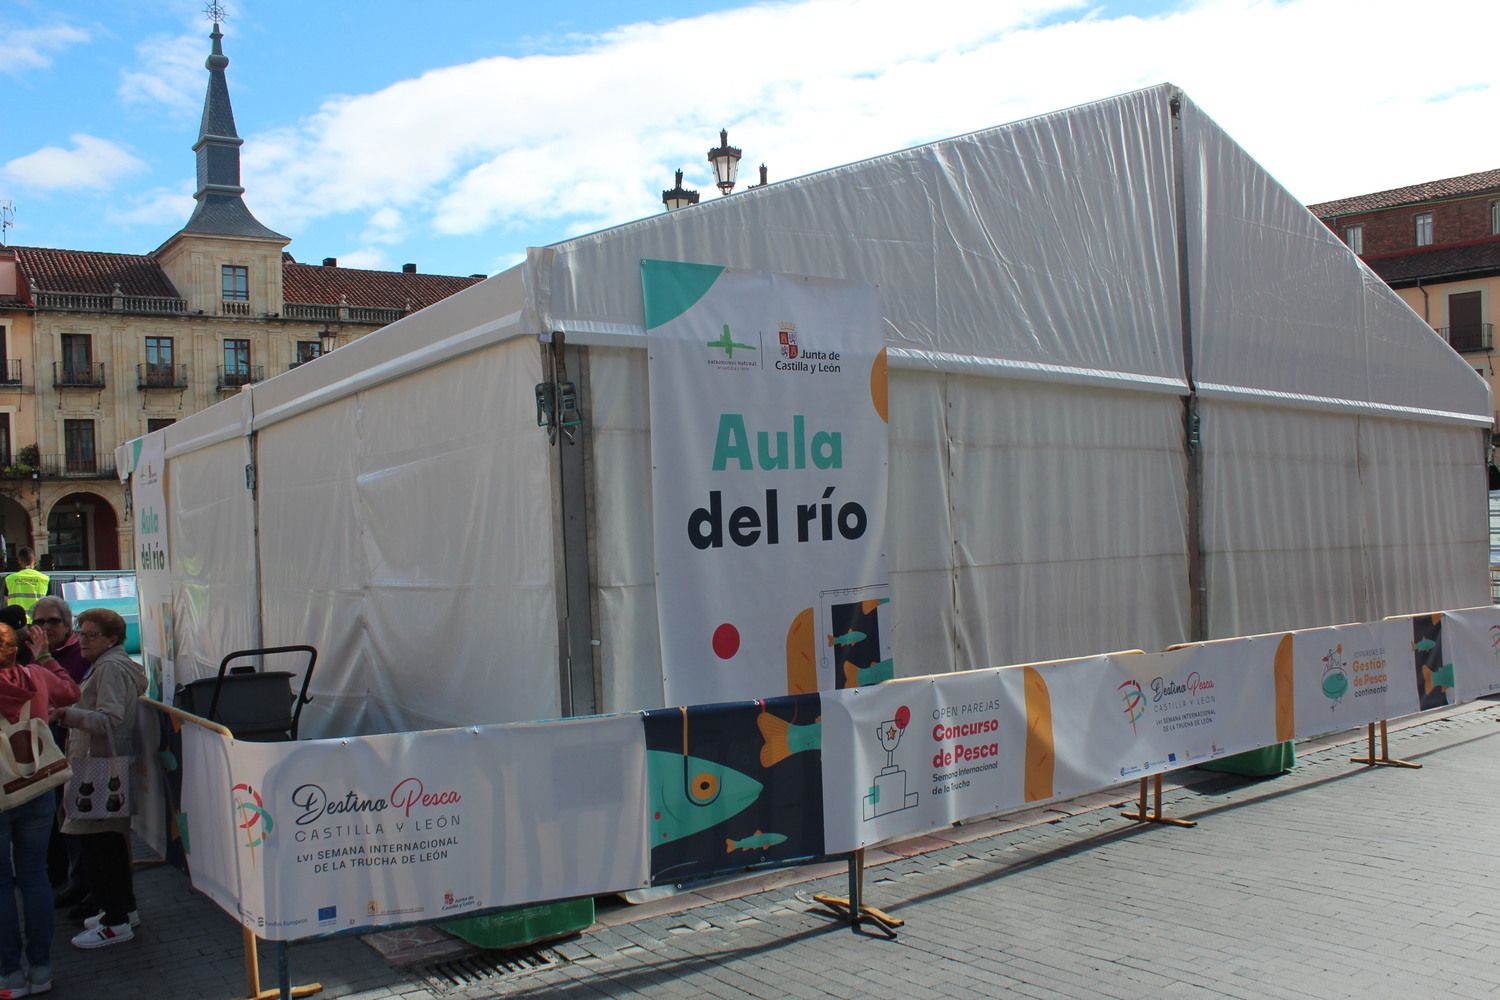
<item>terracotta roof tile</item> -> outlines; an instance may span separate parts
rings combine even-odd
[[[1500,191],[1500,168],[1378,192],[1350,197],[1307,206],[1312,213],[1322,219],[1426,202],[1439,199],[1476,194],[1489,190]]]
[[[149,256],[14,246],[22,279],[35,283],[41,291],[111,294],[117,282],[125,295],[179,298],[178,292],[154,259]]]
[[[286,302],[304,304],[337,304],[342,296],[352,306],[404,309],[409,302],[412,310],[420,309],[479,282],[483,278],[380,271],[306,264],[283,260],[283,297]]]

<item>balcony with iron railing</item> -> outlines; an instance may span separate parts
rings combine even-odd
[[[155,364],[146,363],[136,365],[138,389],[185,389],[187,385],[187,365]]]
[[[13,390],[23,385],[23,365],[21,359],[12,358],[0,360],[0,387],[7,388]]]
[[[1492,346],[1492,323],[1470,323],[1456,326],[1438,328],[1438,332],[1443,336],[1454,350],[1460,353],[1465,353],[1489,350]]]
[[[180,298],[151,296],[127,295],[117,290],[113,293],[93,293],[33,290],[33,300],[39,310],[108,313],[129,313],[149,315],[188,315],[187,301]],[[382,326],[395,322],[410,313],[410,308],[357,306],[342,302],[329,304],[282,302],[280,318],[288,320]],[[248,300],[221,299],[218,304],[218,316],[249,318],[254,315],[251,304]]]
[[[53,362],[54,384],[54,388],[82,388],[101,389],[106,386],[105,367],[103,363],[85,364],[75,364],[64,362]]]
[[[116,478],[116,469],[113,457],[97,454],[51,454],[31,457],[37,458],[37,464],[31,464],[19,458],[0,467],[0,479],[7,480],[51,479],[64,478]]]
[[[222,391],[235,391],[244,386],[264,379],[264,366],[257,365],[227,367],[219,366],[217,370],[217,390]]]

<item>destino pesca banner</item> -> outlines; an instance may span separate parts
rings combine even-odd
[[[628,715],[289,743],[252,743],[228,739],[200,726],[184,725],[183,804],[190,836],[186,838],[192,884],[266,940],[283,940],[440,919],[508,905],[642,887],[648,883],[646,748],[640,716]]]
[[[862,283],[741,271],[703,264],[642,260],[642,277],[649,356],[653,517],[657,599],[666,703],[705,704],[875,684],[893,677],[889,584],[884,555],[888,456],[886,364],[876,288]]]

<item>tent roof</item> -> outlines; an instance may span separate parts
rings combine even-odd
[[[531,250],[527,260],[308,365],[251,387],[255,425],[509,337],[564,334],[570,342],[645,345],[639,267],[642,258],[687,260],[768,271],[871,281],[879,286],[892,365],[1183,394],[1189,391],[1283,407],[1330,409],[1481,426],[1491,423],[1489,391],[1482,379],[1321,223],[1177,89],[1166,84],[876,157]]]

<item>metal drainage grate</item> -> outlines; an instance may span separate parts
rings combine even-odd
[[[489,984],[500,978],[511,979],[566,964],[568,959],[551,948],[541,947],[525,947],[513,949],[478,952],[421,966],[412,970],[432,992],[439,995],[451,992]]]

